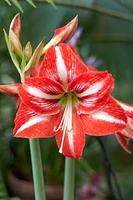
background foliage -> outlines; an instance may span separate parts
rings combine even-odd
[[[133,2],[129,0],[64,0],[56,0],[54,1],[56,8],[50,5],[51,1],[47,2],[43,0],[37,0],[33,2],[37,8],[33,8],[27,1],[18,1],[19,3],[24,12],[21,16],[22,24],[22,35],[21,40],[23,44],[30,40],[33,47],[35,48],[42,38],[44,36],[46,36],[46,42],[50,39],[55,29],[65,24],[77,15],[79,16],[79,26],[83,28],[83,33],[80,39],[79,39],[77,47],[84,61],[91,56],[96,56],[96,58],[102,60],[102,64],[98,68],[98,70],[103,70],[107,69],[113,76],[115,80],[115,89],[112,95],[121,100],[133,104],[133,61],[132,57],[133,51]],[[29,148],[28,141],[25,139],[14,139],[12,133],[14,119],[16,110],[15,107],[16,100],[0,93],[0,168],[5,182],[8,183],[8,174],[12,172],[18,177],[24,179],[32,181],[31,172]],[[112,160],[113,165],[116,171],[124,199],[132,200],[132,191],[133,181],[132,177],[133,171],[133,155],[129,155],[121,148],[116,139],[115,136],[109,136],[103,139]],[[9,1],[12,5],[11,7],[4,1],[0,1],[0,84],[4,84],[14,82],[19,82],[19,77],[10,59],[4,39],[2,28],[8,29],[11,20],[18,11],[19,13],[18,6],[12,3],[17,1]],[[102,153],[101,148],[96,138],[87,137],[87,143],[84,152],[83,158],[79,161],[77,161],[76,173],[76,179],[77,187],[80,187],[84,183],[89,183],[90,179],[90,172],[95,171],[99,174],[106,174],[105,172],[104,157]],[[63,176],[64,160],[63,156],[59,154],[54,139],[41,139],[41,147],[43,159],[45,178],[45,182],[48,184],[63,184]],[[108,191],[106,188],[106,199],[112,199]]]

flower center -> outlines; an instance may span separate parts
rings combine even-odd
[[[78,103],[78,96],[73,92],[66,92],[64,93],[63,93],[60,99],[59,103],[61,107],[66,107],[67,105],[67,104],[71,103],[72,105],[72,107],[77,105]]]
[[[73,106],[75,106],[77,104],[78,100],[76,96],[73,92],[67,92],[69,93],[64,93],[61,99],[60,100],[60,106],[64,108],[64,112],[61,120],[59,126],[54,128],[54,131],[57,131],[61,129],[63,130],[63,132],[61,144],[59,151],[61,154],[62,152],[63,146],[65,135],[66,134],[72,134],[72,114]]]

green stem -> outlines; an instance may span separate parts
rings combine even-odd
[[[3,179],[1,169],[0,172],[0,199],[7,200],[9,200],[8,193]]]
[[[75,174],[75,161],[76,160],[72,159],[66,157],[65,160],[65,169],[64,184],[64,191],[63,200],[74,200],[74,190]]]
[[[40,150],[39,139],[29,139],[30,144],[31,158],[32,164],[33,178],[34,184],[35,196],[35,200],[46,200],[45,193],[44,183],[43,172],[42,165],[41,154]]]

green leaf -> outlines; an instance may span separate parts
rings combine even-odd
[[[6,3],[7,1],[8,5],[12,6],[11,5],[11,4],[9,0],[5,0]]]
[[[36,8],[36,6],[33,2],[32,0],[26,0],[29,4],[35,8]]]
[[[35,50],[33,54],[26,67],[25,67],[23,72],[25,73],[26,72],[31,70],[38,62],[41,56],[43,47],[44,45],[45,38],[42,39],[42,40]]]
[[[46,0],[47,2],[51,4],[55,9],[56,7],[56,6],[53,0]]]
[[[21,6],[18,2],[17,0],[11,0],[14,5],[23,13],[23,10]]]
[[[19,73],[21,76],[21,71],[19,67],[19,63],[17,59],[16,60],[16,55],[13,53],[12,48],[9,42],[8,36],[5,30],[3,28],[5,40],[8,48],[9,53],[13,62]]]
[[[128,21],[133,22],[133,18],[132,14],[126,14],[121,11],[114,9],[116,10],[109,9],[111,8],[106,8],[106,7],[99,4],[100,2],[105,3],[101,0],[102,1],[96,1],[96,2],[95,4],[95,0],[65,0],[66,1],[62,0],[54,0],[54,2],[56,5],[60,5],[65,7],[65,6],[67,7],[76,8],[84,10],[86,10],[101,14],[107,16],[114,17],[112,18],[122,19]],[[35,2],[39,2],[44,3],[47,1],[45,0],[34,0]],[[108,1],[108,5],[110,5],[109,3]]]

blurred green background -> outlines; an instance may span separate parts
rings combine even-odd
[[[55,0],[56,8],[46,2],[36,0],[35,3],[38,8],[34,8],[25,1],[19,1],[24,11],[21,15],[22,29],[21,39],[23,46],[30,40],[34,49],[42,38],[46,35],[46,43],[51,38],[55,29],[64,25],[77,15],[79,16],[79,27],[83,27],[83,33],[78,41],[77,48],[84,61],[91,56],[94,56],[102,61],[102,64],[96,69],[101,70],[107,69],[113,76],[115,80],[115,88],[113,93],[114,97],[123,101],[133,104],[133,18],[133,2],[130,0],[62,0]],[[10,196],[19,196],[19,187],[14,191],[10,185],[14,183],[11,177],[16,177],[21,180],[32,181],[32,177],[30,157],[29,146],[28,140],[24,139],[14,139],[12,132],[14,125],[14,119],[16,111],[16,99],[0,93],[0,168],[2,175]],[[93,172],[101,176],[101,182],[97,185],[99,193],[90,198],[93,200],[116,199],[121,200],[114,186],[115,199],[112,195],[108,183],[108,175],[104,160],[104,156],[100,146],[96,138],[88,136],[84,152],[83,157],[80,161],[76,161],[76,188],[80,188],[82,193],[82,187],[85,183],[88,188],[92,187],[90,177]],[[109,136],[103,139],[105,145],[112,162],[113,168],[115,169],[122,194],[124,200],[133,200],[132,190],[133,184],[133,156],[125,152],[119,145],[115,136]],[[18,8],[13,5],[11,7],[4,1],[0,1],[0,84],[4,84],[16,82],[20,82],[17,72],[11,61],[5,42],[3,34],[3,28],[8,32],[10,22],[15,15],[20,12]],[[63,184],[64,157],[58,153],[58,151],[54,137],[51,139],[40,139],[45,179],[45,184],[55,186]],[[85,197],[77,197],[78,200],[86,200]],[[26,200],[26,198],[20,195],[22,200]],[[114,185],[113,177],[110,182]],[[27,200],[33,199],[28,197]]]

